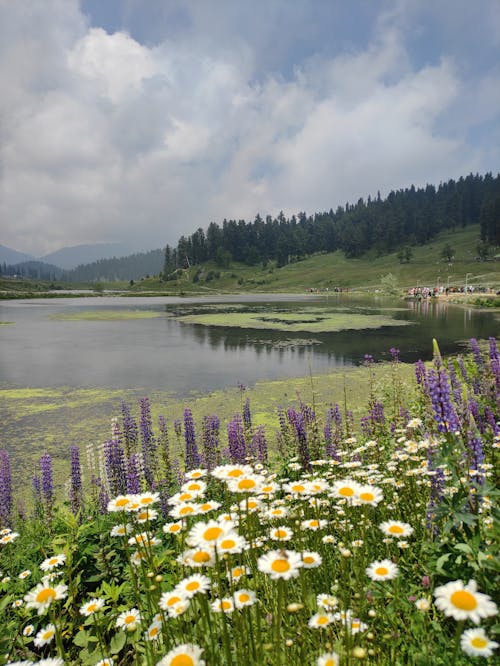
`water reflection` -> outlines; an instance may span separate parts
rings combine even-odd
[[[219,305],[204,300],[140,299],[62,299],[55,302],[21,302],[0,304],[0,320],[15,323],[0,327],[0,381],[4,385],[41,387],[46,386],[93,386],[176,390],[179,394],[196,389],[207,390],[241,383],[250,384],[261,379],[299,376],[332,368],[360,364],[365,353],[372,354],[376,360],[388,359],[390,346],[400,347],[402,360],[430,359],[432,352],[432,338],[438,339],[442,353],[456,352],[462,341],[471,337],[486,338],[497,333],[498,326],[493,312],[457,307],[441,301],[409,301],[357,298],[351,295],[331,295],[318,300],[275,296],[255,303],[255,297],[243,299],[218,299]],[[329,333],[287,332],[180,323],[174,316],[202,312],[271,311],[292,312],[312,307],[361,314],[383,314],[411,322],[409,326],[387,326],[376,330]],[[50,317],[64,311],[91,310],[99,308],[156,310],[163,316],[152,319],[117,321],[56,321]]]

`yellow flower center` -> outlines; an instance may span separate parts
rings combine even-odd
[[[201,488],[200,484],[196,483],[191,483],[190,485],[189,483],[188,490],[191,491],[195,491],[200,489]]]
[[[450,598],[451,603],[457,608],[461,610],[468,611],[473,611],[477,606],[477,601],[474,595],[469,592],[465,590],[460,590],[453,593]]]
[[[307,556],[303,558],[304,563],[308,564],[312,564],[315,562],[315,558],[311,556]]]
[[[236,567],[238,568],[233,569],[232,573],[233,575],[233,577],[238,577],[243,575],[243,569],[240,567]]]
[[[309,527],[318,527],[319,525],[319,521],[317,520],[310,520],[309,523]]]
[[[136,622],[136,616],[131,614],[132,615],[127,615],[124,619],[124,624],[127,625],[134,624],[132,623]]]
[[[47,640],[51,638],[54,634],[54,631],[51,629],[47,629],[49,630],[44,631],[42,636],[43,640]]]
[[[324,666],[336,666],[336,665],[333,659],[328,659],[324,662]]]
[[[240,476],[243,475],[243,471],[240,469],[233,469],[235,470],[231,470],[228,474],[228,477],[235,478]]]
[[[150,629],[149,634],[150,637],[155,637],[159,632],[159,628],[156,626],[155,626]]]
[[[373,501],[375,497],[373,494],[373,493],[368,492],[364,492],[360,494],[360,499],[363,501],[368,502]]]
[[[186,590],[190,591],[194,591],[198,589],[199,589],[200,585],[198,581],[192,581],[186,585]]]
[[[204,503],[206,504],[202,504],[200,508],[204,511],[208,511],[211,507],[212,506],[208,503]]]
[[[392,534],[400,534],[404,533],[404,529],[401,526],[397,525],[392,525],[388,528],[388,532]]]
[[[153,502],[153,498],[151,496],[147,496],[140,499],[140,504],[145,505],[149,504]]]
[[[279,539],[284,538],[287,536],[287,532],[285,530],[281,529],[277,529],[275,532],[275,536]]]
[[[227,610],[231,608],[232,606],[230,602],[228,601],[223,600],[221,604],[221,608],[224,610]]]
[[[176,532],[180,530],[181,528],[181,526],[177,524],[173,524],[169,529],[170,532]]]
[[[302,492],[305,490],[305,486],[301,484],[296,484],[292,486],[293,493],[294,492]]]
[[[261,492],[265,493],[269,493],[273,491],[273,486],[264,486],[263,488],[262,486]]]
[[[129,503],[129,499],[124,497],[125,498],[121,498],[116,501],[116,505],[117,507],[121,507],[125,506]]]
[[[96,603],[92,603],[87,606],[87,612],[92,613],[97,610],[97,605]]]
[[[338,493],[339,495],[349,497],[353,495],[354,495],[354,490],[350,487],[347,486],[339,488]]]
[[[389,572],[389,570],[385,567],[377,567],[375,570],[375,574],[379,576],[384,576],[388,574]]]
[[[198,563],[206,562],[210,560],[210,554],[205,551],[200,551],[193,554],[193,560]]]
[[[38,592],[36,599],[37,602],[44,603],[53,601],[56,597],[56,591],[52,588],[44,588]]]
[[[472,646],[476,648],[481,649],[485,648],[488,644],[488,640],[479,636],[475,636],[477,637],[472,638],[471,643]]]
[[[328,623],[328,618],[325,616],[320,616],[317,621],[319,625],[323,625]]]
[[[181,601],[182,600],[181,597],[177,596],[172,596],[174,597],[170,597],[167,602],[167,606],[172,606]]]
[[[219,527],[211,527],[206,530],[203,534],[203,538],[208,541],[212,541],[215,540],[220,537],[223,533],[223,529]]]
[[[182,501],[186,501],[192,498],[192,494],[188,492],[187,492],[180,494],[179,499]]]
[[[249,595],[245,593],[241,593],[239,596],[239,601],[242,603],[248,602],[250,599],[250,595]]]
[[[257,507],[258,506],[257,502],[250,500],[248,503],[248,507],[249,509],[253,509]]]
[[[277,573],[284,573],[290,570],[290,566],[289,562],[285,559],[277,559],[272,562],[271,567],[272,570]]]
[[[195,663],[192,657],[186,654],[179,654],[174,657],[171,661],[171,666],[194,666]]]
[[[188,506],[189,507],[184,507],[179,511],[180,515],[184,515],[188,514],[193,513],[193,508]]]
[[[242,479],[238,484],[238,488],[242,490],[248,490],[253,488],[257,485],[253,479]]]
[[[224,550],[225,549],[230,549],[235,547],[236,543],[233,539],[225,539],[220,543],[220,547]]]

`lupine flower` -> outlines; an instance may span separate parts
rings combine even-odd
[[[0,453],[0,525],[11,525],[13,504],[12,491],[11,471],[9,455],[6,450],[1,450]]]
[[[186,469],[189,470],[200,466],[200,457],[196,443],[194,422],[191,410],[187,408],[184,411],[184,424],[185,446],[185,459]]]
[[[80,455],[79,447],[73,445],[70,449],[71,468],[70,479],[70,501],[71,509],[74,515],[78,514],[78,513],[82,507],[83,496],[83,492],[81,476]]]
[[[104,445],[104,454],[106,474],[111,493],[115,495],[126,492],[127,482],[127,478],[125,466],[125,453],[117,440],[107,440]]]
[[[141,406],[141,414],[140,427],[143,465],[143,471],[148,487],[152,486],[154,479],[154,471],[156,464],[156,441],[153,433],[149,398],[142,398],[140,402]]]
[[[242,463],[246,460],[247,454],[242,420],[240,415],[236,414],[227,426],[229,453],[230,458],[233,463]]]
[[[40,458],[41,478],[41,494],[47,513],[49,518],[52,512],[54,498],[53,479],[51,458],[50,454],[45,454]]]
[[[128,458],[132,452],[135,451],[138,440],[138,427],[136,421],[131,415],[128,405],[122,401],[122,432]]]

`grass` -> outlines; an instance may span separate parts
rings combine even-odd
[[[500,364],[494,343],[487,354],[478,349],[459,362],[437,358],[420,385],[400,362],[359,368],[363,393],[331,382],[332,393],[321,400],[315,381],[304,384],[301,398],[285,404],[277,423],[277,436],[266,429],[267,448],[259,426],[255,393],[239,392],[233,397],[240,406],[228,439],[223,428],[193,434],[190,412],[185,412],[181,423],[157,429],[148,403],[143,403],[142,424],[135,437],[130,420],[118,420],[114,428],[113,461],[96,447],[91,467],[66,460],[66,496],[55,501],[50,480],[50,460],[45,460],[38,497],[26,516],[6,504],[6,485],[1,486],[0,587],[0,665],[24,660],[54,666],[203,666],[353,666],[361,661],[371,666],[463,666],[494,652],[498,555],[496,503],[499,436],[487,414],[499,419],[495,390]],[[291,397],[275,385],[263,399],[265,412],[276,410],[267,400]],[[131,474],[133,455],[143,456],[138,476]],[[0,477],[7,479],[8,467],[4,451],[0,457]],[[324,414],[337,393],[340,408]],[[198,466],[197,451],[203,452],[208,469]],[[129,475],[123,476],[123,457],[128,456]],[[91,468],[101,479],[89,482]],[[345,409],[357,409],[352,419]],[[449,390],[452,370],[454,391]]]

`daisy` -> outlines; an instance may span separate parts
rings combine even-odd
[[[302,567],[307,569],[319,567],[322,562],[322,557],[317,552],[309,551],[304,551],[302,554]]]
[[[145,633],[145,637],[147,641],[155,641],[159,639],[161,635],[162,624],[158,621],[153,621],[146,631]]]
[[[33,634],[35,629],[34,625],[30,624],[25,626],[22,632],[23,636],[28,637],[29,637]]]
[[[141,565],[147,558],[147,554],[144,550],[140,551],[136,550],[130,557],[130,561],[133,566],[137,567]]]
[[[359,487],[358,491],[357,498],[361,504],[367,504],[373,506],[377,506],[379,502],[383,500],[383,493],[381,489],[375,486],[371,485],[364,485]]]
[[[153,536],[147,532],[143,532],[133,536],[128,540],[129,545],[138,545],[146,548],[148,547],[155,546],[161,544],[161,542],[158,538]]]
[[[323,608],[334,608],[338,606],[338,600],[335,596],[327,594],[317,594],[316,600],[318,607]]]
[[[159,493],[143,493],[135,496],[135,500],[141,508],[142,507],[149,506],[160,501],[160,497]]]
[[[235,607],[239,609],[249,606],[253,605],[256,601],[256,596],[255,592],[247,589],[243,589],[236,591],[233,595]]]
[[[276,580],[281,578],[286,580],[298,576],[299,570],[302,565],[301,555],[293,551],[276,550],[267,552],[258,559],[257,564],[259,571],[269,574],[272,580]]]
[[[328,521],[323,519],[308,519],[310,520],[305,520],[301,522],[301,527],[308,530],[315,531],[322,529],[328,524]]]
[[[334,616],[330,613],[320,612],[315,614],[309,619],[308,624],[308,628],[313,628],[320,629],[326,627],[334,621]]]
[[[165,534],[175,534],[180,532],[183,530],[183,526],[181,522],[175,522],[171,523],[168,523],[163,525],[162,529]]]
[[[198,574],[193,574],[193,575],[180,581],[177,585],[175,589],[186,597],[191,598],[198,593],[206,593],[210,586],[210,580],[208,577]]]
[[[215,562],[215,551],[209,547],[199,547],[201,548],[192,549],[185,551],[179,556],[178,561],[186,566],[196,567],[209,566],[214,566]]]
[[[271,520],[285,518],[288,514],[288,508],[277,506],[270,509],[265,513],[265,517]]]
[[[194,644],[182,644],[171,650],[155,665],[158,666],[205,666],[205,661],[201,659],[202,649],[198,646]]]
[[[187,502],[176,505],[169,513],[170,516],[175,519],[185,518],[189,516],[193,516],[199,514],[199,504],[192,502]]]
[[[411,535],[414,531],[410,524],[398,521],[385,521],[379,525],[380,530],[385,534],[396,538],[403,538]]]
[[[79,610],[80,614],[87,617],[94,614],[96,612],[100,611],[103,607],[105,603],[104,599],[98,598],[93,598],[88,602],[82,606],[81,606]]]
[[[111,536],[118,536],[122,537],[127,535],[128,534],[132,531],[132,525],[128,524],[120,524],[122,525],[117,525],[113,527],[110,533]]]
[[[34,640],[34,645],[37,647],[42,647],[50,643],[54,638],[56,631],[54,624],[48,624],[47,626],[39,630]]]
[[[375,581],[380,581],[391,580],[397,577],[399,570],[396,564],[387,559],[380,561],[375,561],[366,568],[366,573],[368,577]]]
[[[230,598],[224,598],[220,599],[216,599],[211,605],[212,610],[217,613],[223,612],[224,613],[231,613],[234,611],[235,607],[234,601]]]
[[[207,484],[203,481],[195,480],[191,480],[181,485],[181,491],[189,492],[194,493],[198,495],[204,494],[206,490]]]
[[[11,605],[13,609],[14,608],[18,608],[22,606],[23,605],[23,601],[20,599],[16,599],[18,600],[14,600]]]
[[[430,610],[431,606],[431,603],[429,599],[425,598],[419,598],[421,599],[417,599],[414,603],[416,608],[421,611],[426,611]]]
[[[130,609],[132,610],[127,610],[121,613],[118,617],[115,623],[115,627],[131,632],[135,630],[137,626],[140,622],[142,618],[139,610],[135,608]]]
[[[17,538],[18,536],[19,538],[19,533],[15,532],[8,532],[10,533],[6,534],[0,538],[0,543],[2,544],[6,544],[11,542]]]
[[[219,479],[235,479],[245,475],[252,474],[254,469],[249,465],[222,465],[217,467],[212,470],[212,476]]]
[[[215,547],[219,553],[225,553],[229,554],[240,553],[244,551],[248,547],[248,543],[244,538],[233,531],[232,531],[225,534],[221,539],[216,542]]]
[[[200,496],[199,493],[191,492],[187,491],[183,491],[174,494],[168,499],[167,503],[174,505],[194,501]]]
[[[248,497],[240,502],[239,506],[241,511],[252,513],[258,512],[262,509],[262,504],[260,500],[254,497]]]
[[[290,541],[293,536],[293,531],[289,527],[283,526],[279,526],[271,529],[269,535],[272,540],[283,541]]]
[[[154,509],[144,508],[146,509],[140,509],[137,513],[135,517],[138,523],[143,523],[155,520],[158,516],[158,512]]]
[[[477,585],[474,580],[470,580],[467,585],[463,584],[462,580],[456,580],[436,588],[434,592],[436,606],[444,612],[445,616],[454,618],[459,621],[469,619],[476,624],[479,624],[481,618],[492,616],[497,614],[497,606],[488,595],[477,592]]]
[[[64,662],[62,658],[57,657],[54,657],[50,658],[46,658],[41,660],[37,662],[35,662],[36,666],[64,666]]]
[[[206,470],[201,468],[197,468],[199,469],[193,469],[185,473],[185,478],[188,479],[199,479],[205,476],[206,474]]]
[[[264,479],[261,475],[253,474],[248,474],[228,481],[228,487],[231,492],[244,493],[257,493],[260,491],[260,487],[263,485]]]
[[[202,503],[199,507],[199,513],[207,513],[211,511],[217,510],[222,505],[218,502],[214,502],[216,501],[209,500]]]
[[[249,574],[250,570],[245,566],[241,565],[237,565],[230,570],[228,574],[228,579],[231,581],[237,581],[242,577]]]
[[[275,494],[280,489],[279,485],[275,482],[271,482],[267,481],[260,487],[259,493],[264,496],[269,497]]]
[[[66,554],[59,554],[46,559],[45,559],[40,566],[40,569],[44,571],[50,571],[55,568],[63,565],[66,560]]]
[[[213,520],[211,520],[205,523],[200,521],[192,527],[185,541],[192,547],[201,546],[213,545],[232,529],[233,525],[230,521],[223,523]]]
[[[67,595],[67,586],[63,584],[60,584],[53,587],[49,584],[40,583],[27,594],[23,597],[27,603],[26,608],[36,608],[39,615],[41,615],[48,609],[52,602],[65,598]]]
[[[343,480],[339,480],[334,482],[332,489],[332,494],[334,498],[344,499],[352,501],[359,493],[359,489],[360,487],[358,483],[349,479],[345,479]]]
[[[330,653],[325,653],[319,656],[317,660],[317,666],[339,666],[340,661],[339,660],[339,655],[334,652],[328,652]]]
[[[479,656],[488,657],[492,656],[494,650],[498,647],[498,643],[489,639],[483,628],[478,627],[467,630],[461,635],[461,648],[468,656]]]
[[[109,657],[110,658],[105,658],[97,662],[95,666],[114,666],[114,661],[113,659]]]
[[[130,504],[133,496],[129,495],[120,495],[115,498],[109,501],[107,507],[108,512],[116,512],[125,511]]]
[[[309,495],[310,491],[310,487],[307,482],[299,481],[287,483],[282,486],[285,492],[290,494],[296,497]]]
[[[172,591],[162,593],[159,602],[159,607],[163,610],[167,610],[178,603],[186,600],[186,595],[177,589]]]

